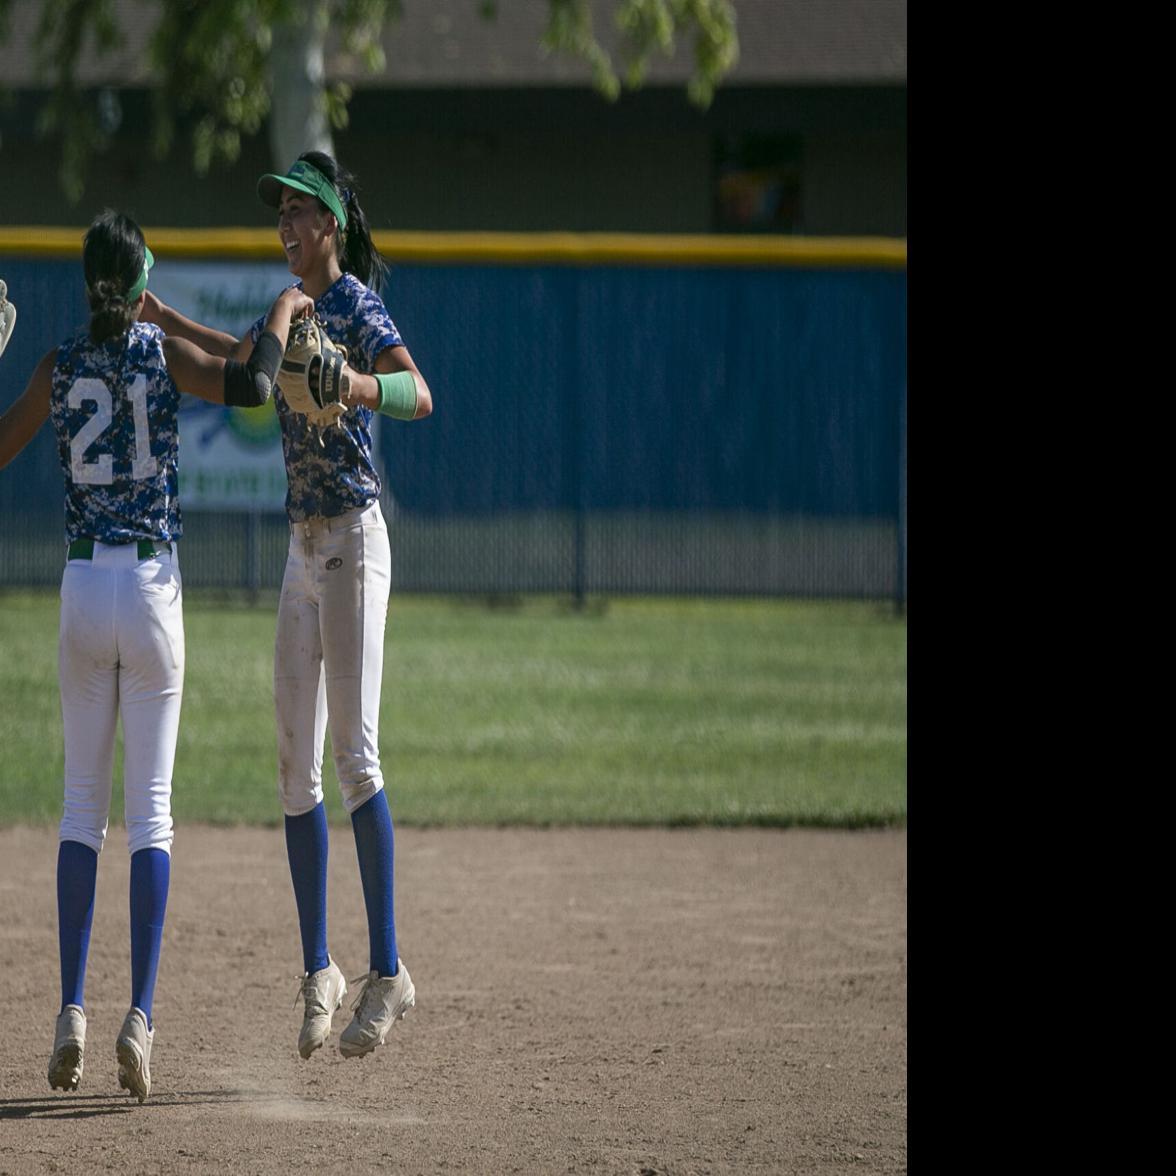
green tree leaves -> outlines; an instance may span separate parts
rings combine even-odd
[[[340,130],[347,125],[351,88],[346,82],[325,80],[321,68],[322,47],[327,30],[337,36],[344,51],[374,74],[385,69],[384,26],[402,16],[402,0],[139,0],[143,20],[153,28],[140,75],[158,80],[153,91],[153,149],[161,158],[173,149],[180,120],[190,122],[190,154],[198,174],[239,158],[242,137],[258,133],[289,86],[319,119],[321,126]],[[734,0],[547,0],[550,14],[540,42],[544,49],[585,61],[600,94],[614,101],[623,89],[641,86],[654,55],[671,55],[679,41],[691,40],[694,66],[687,88],[691,100],[701,107],[708,105],[720,80],[738,58]],[[62,139],[60,183],[71,201],[80,199],[90,158],[107,147],[117,123],[113,94],[78,82],[82,61],[108,61],[125,43],[114,0],[41,0],[34,42],[37,66],[51,84],[38,117],[39,132]],[[610,10],[619,68],[598,35],[593,16]],[[469,20],[497,20],[498,0],[470,0]],[[0,42],[11,35],[13,0],[0,0]],[[295,53],[275,54],[276,32]]]

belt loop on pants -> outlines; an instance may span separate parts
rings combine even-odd
[[[137,543],[137,556],[139,560],[145,560],[166,552],[171,553],[172,545],[169,541],[149,539],[139,539]],[[67,547],[67,561],[76,559],[87,560],[93,560],[95,539],[87,537],[72,540]]]
[[[297,521],[290,520],[291,532],[300,534],[305,541],[321,536],[349,529],[362,519],[378,505],[378,500],[374,499],[363,506],[352,508],[337,515],[330,516],[312,515]]]

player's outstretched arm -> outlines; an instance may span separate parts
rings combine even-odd
[[[42,359],[33,373],[23,393],[0,418],[0,468],[5,467],[23,450],[49,415],[55,350],[50,350]]]
[[[163,341],[165,359],[170,373],[181,390],[213,403],[244,407],[254,407],[267,403],[286,344],[291,322],[313,312],[313,301],[294,286],[279,295],[271,308],[262,333],[245,362],[209,353],[188,339],[169,335]]]
[[[230,334],[197,323],[161,301],[152,291],[144,291],[144,304],[139,317],[140,321],[159,326],[169,338],[186,339],[210,355],[243,361],[247,358],[252,345],[249,338],[239,340]]]

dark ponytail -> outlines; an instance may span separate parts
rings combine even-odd
[[[338,256],[342,271],[352,274],[376,293],[381,293],[390,268],[372,241],[370,226],[357,198],[355,177],[326,153],[312,150],[302,154],[299,158],[309,163],[324,175],[332,184],[347,216],[347,226],[341,230]]]
[[[126,296],[144,270],[145,244],[141,230],[131,218],[107,208],[95,218],[85,235],[83,245],[83,261],[87,297],[91,312],[89,331],[93,342],[101,343],[126,333],[135,319],[133,307]]]

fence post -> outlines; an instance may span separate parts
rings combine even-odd
[[[260,511],[255,507],[249,511],[247,533],[248,587],[252,603],[256,603],[259,598],[261,585],[260,518]]]
[[[899,457],[898,500],[897,557],[896,611],[899,616],[905,615],[907,599],[907,383],[904,378],[899,399]]]
[[[579,310],[581,294],[582,271],[574,266],[568,273],[569,300],[566,351],[568,370],[575,373],[574,380],[565,384],[564,395],[567,407],[565,449],[568,472],[568,498],[573,510],[573,608],[581,611],[585,605],[585,541],[584,464],[583,456],[584,436],[583,402],[586,398],[582,384],[585,378],[579,347]]]

